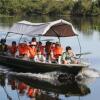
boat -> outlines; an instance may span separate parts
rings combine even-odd
[[[24,70],[23,69],[28,71],[37,72],[37,73],[42,72],[56,71],[60,71],[67,72],[67,73],[76,75],[84,68],[85,68],[89,67],[84,64],[65,64],[67,65],[63,64],[49,63],[36,62],[32,61],[24,60],[17,58],[7,56],[1,55],[0,56],[0,64],[8,66],[13,69],[18,69],[22,70],[20,69]]]
[[[75,30],[72,24],[62,19],[59,20],[51,22],[43,23],[33,23],[26,21],[21,21],[17,23],[14,24],[7,33],[7,35],[6,34],[5,39],[7,39],[7,37],[10,33],[18,34],[22,36],[21,37],[19,41],[20,42],[21,38],[22,40],[23,35],[34,37],[32,36],[43,36],[47,37],[45,36],[54,37],[58,37],[60,43],[60,37],[65,37],[74,36],[78,37],[78,35]],[[17,68],[19,68],[21,71],[21,68],[24,69],[33,71],[38,72],[42,72],[53,71],[57,70],[66,71],[66,72],[71,74],[76,75],[81,71],[83,71],[81,70],[88,67],[88,65],[86,64],[62,64],[52,63],[48,63],[36,62],[27,60],[23,60],[17,57],[13,57],[5,55],[1,55],[0,53],[0,64],[4,65],[9,66],[14,69]],[[81,48],[80,44],[79,42],[80,50]]]

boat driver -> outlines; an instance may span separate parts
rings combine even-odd
[[[73,64],[71,63],[76,64],[79,62],[76,60],[76,59],[75,55],[71,47],[69,45],[68,47],[67,45],[66,50],[62,55],[61,59],[63,64]]]

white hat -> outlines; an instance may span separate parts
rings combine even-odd
[[[29,43],[32,45],[38,45],[36,44],[38,43],[34,42]]]

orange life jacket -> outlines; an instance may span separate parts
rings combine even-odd
[[[19,55],[25,55],[29,56],[29,49],[27,44],[23,43],[21,43],[21,45],[20,43],[18,47],[19,53]]]
[[[35,88],[31,88],[31,86],[28,90],[28,93],[27,93],[29,97],[35,96],[34,97],[38,94],[39,90]]]
[[[55,58],[57,58],[62,55],[63,50],[62,47],[55,47],[54,52],[53,50]]]
[[[29,97],[32,97],[34,92],[34,89],[33,88],[29,88],[28,91],[28,93],[27,93]]]
[[[34,58],[35,54],[36,56],[36,51],[37,51],[36,47],[33,48],[29,46],[29,56],[30,58]]]

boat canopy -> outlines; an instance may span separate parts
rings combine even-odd
[[[75,30],[72,24],[62,19],[54,21],[51,22],[43,23],[33,23],[23,20],[25,21],[21,21],[19,22],[14,24],[10,29],[8,33],[14,33],[24,35],[33,36],[38,35],[42,36],[46,36],[61,37],[65,37],[74,36],[78,35]]]

